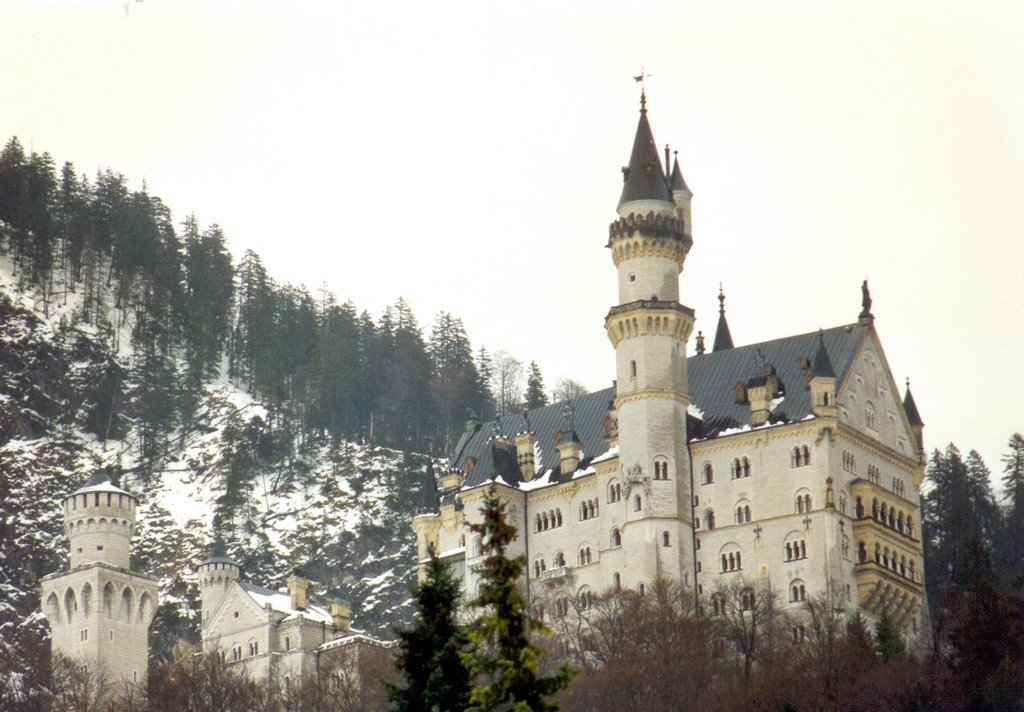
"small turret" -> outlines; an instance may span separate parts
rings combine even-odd
[[[201,624],[206,625],[209,619],[219,606],[231,582],[237,580],[240,575],[240,566],[228,556],[224,543],[219,540],[214,543],[210,556],[198,566],[198,574],[201,599]]]
[[[624,183],[618,207],[619,214],[624,218],[631,214],[646,215],[652,211],[658,214],[670,215],[675,212],[675,206],[670,188],[662,169],[657,147],[647,116],[646,103],[646,95],[642,92],[640,117],[628,166],[623,168]]]
[[[290,600],[290,605],[293,610],[306,610],[306,593],[310,585],[310,581],[302,575],[299,571],[295,571],[292,575],[286,579],[286,584],[288,588]]]
[[[811,403],[812,413],[817,417],[837,417],[838,413],[835,401],[836,376],[824,342],[823,332],[819,332],[819,339],[818,348],[812,364],[812,374],[808,385],[811,392]]]
[[[130,540],[134,530],[138,500],[132,495],[116,485],[109,471],[101,470],[90,477],[83,486],[64,499],[63,505],[65,525],[70,545],[70,566],[71,570],[93,563],[101,563],[124,569],[130,569]]]
[[[910,388],[910,379],[907,377],[903,406],[905,412],[909,423],[914,433],[918,450],[924,462],[925,456],[923,442],[923,433],[924,423],[920,415],[912,394]]]
[[[693,194],[684,180],[680,167],[678,157],[678,151],[675,151],[673,168],[669,179],[673,200],[679,212],[684,225],[684,234],[692,238],[691,215],[691,202]]]

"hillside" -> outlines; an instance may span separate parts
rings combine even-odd
[[[394,623],[408,618],[408,590],[415,572],[414,538],[408,524],[417,488],[428,468],[427,458],[354,442],[291,435],[285,447],[275,429],[282,422],[273,409],[222,377],[204,383],[189,427],[175,426],[161,439],[159,452],[141,457],[140,400],[144,385],[136,380],[138,353],[129,347],[116,350],[114,334],[73,318],[83,307],[80,293],[42,307],[39,292],[18,283],[9,258],[0,258],[0,621],[6,642],[19,630],[42,628],[36,591],[40,577],[67,566],[67,542],[61,528],[60,501],[100,465],[121,468],[121,484],[142,499],[132,565],[160,577],[163,603],[152,633],[155,651],[165,653],[178,637],[196,638],[198,593],[193,573],[219,531],[248,579],[276,588],[295,567],[301,566],[313,581],[315,596],[344,598],[352,602],[355,625],[387,637]]]

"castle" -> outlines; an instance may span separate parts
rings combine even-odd
[[[43,577],[41,589],[42,607],[52,632],[52,652],[94,670],[97,685],[137,684],[144,689],[149,655],[149,628],[159,601],[158,579],[130,569],[130,545],[135,526],[138,498],[117,486],[108,471],[99,471],[63,501],[64,524],[70,546],[70,570]],[[277,682],[286,693],[292,685],[315,676],[323,655],[353,666],[368,648],[390,648],[386,643],[351,630],[349,605],[334,601],[328,610],[306,599],[310,582],[297,572],[287,578],[287,595],[240,579],[241,566],[229,557],[222,542],[216,543],[210,556],[197,566],[201,601],[201,634],[203,651],[243,667],[252,680]]]
[[[102,677],[111,676],[113,681],[144,684],[148,662],[148,632],[159,598],[158,579],[130,569],[130,542],[135,526],[138,498],[115,485],[109,472],[101,471],[91,476],[83,486],[63,500],[64,525],[70,546],[70,566],[68,571],[48,575],[42,579],[41,596],[43,610],[51,629],[53,653],[102,668]]]
[[[609,588],[628,588],[642,593],[659,577],[677,581],[697,595],[708,613],[720,611],[722,591],[732,582],[768,582],[795,612],[806,598],[828,589],[848,612],[860,607],[871,620],[886,610],[913,644],[922,644],[928,625],[922,566],[919,487],[924,476],[923,425],[908,386],[902,402],[876,331],[866,281],[862,288],[862,307],[856,321],[823,330],[750,345],[735,346],[725,316],[723,294],[713,348],[708,351],[699,332],[692,356],[685,353],[695,322],[693,310],[679,302],[679,276],[692,243],[691,192],[676,160],[670,169],[667,148],[663,169],[642,93],[640,116],[615,220],[610,225],[607,244],[618,273],[618,301],[605,316],[605,329],[617,356],[614,387],[486,424],[469,422],[438,488],[412,519],[421,565],[433,550],[458,569],[469,596],[476,591],[482,543],[467,528],[478,519],[483,495],[494,487],[520,534],[509,554],[526,556],[525,585],[531,600],[553,602],[555,616]]]

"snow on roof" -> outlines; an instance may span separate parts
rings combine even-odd
[[[287,614],[283,620],[289,620],[302,617],[310,620],[327,624],[333,624],[333,618],[328,611],[318,606],[310,604],[304,609],[292,609],[290,595],[270,590],[260,586],[246,582],[239,582],[241,587],[260,608],[270,607],[274,611]]]
[[[619,455],[619,446],[616,445],[611,447],[604,453],[594,458],[591,462],[592,465],[600,463],[614,458]]]

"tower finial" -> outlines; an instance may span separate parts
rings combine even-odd
[[[634,81],[641,83],[641,113],[646,115],[646,104],[645,81],[646,78],[652,76],[651,74],[645,72],[643,66],[639,75],[634,75],[633,77]]]
[[[725,310],[724,306],[725,298],[723,287],[720,281],[720,289],[718,297],[720,308],[719,318],[713,346],[713,351],[719,351],[733,348],[734,346],[725,315]]]

